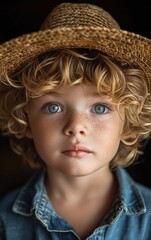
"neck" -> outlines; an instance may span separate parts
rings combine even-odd
[[[76,176],[69,176],[62,173],[53,169],[48,169],[47,173],[46,186],[49,198],[52,200],[53,199],[69,202],[75,204],[77,204],[97,197],[102,198],[106,197],[109,193],[114,194],[113,191],[114,192],[117,186],[116,183],[115,179],[112,173],[109,168],[105,168],[93,173],[86,176],[74,177]]]

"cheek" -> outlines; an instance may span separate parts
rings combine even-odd
[[[33,139],[34,144],[37,152],[39,155],[43,160],[47,158],[46,157],[50,156],[52,150],[55,149],[55,145],[58,145],[58,142],[60,138],[58,134],[61,130],[60,131],[60,126],[58,123],[58,121],[49,118],[49,116],[42,113],[42,115],[39,111],[28,111],[28,117],[29,127],[27,130],[26,136],[29,138]]]
[[[37,152],[41,158],[42,159],[45,161],[45,159],[49,158],[52,152],[56,150],[56,144],[58,147],[58,143],[57,141],[59,140],[59,136],[58,135],[56,130],[55,132],[55,128],[52,124],[52,126],[46,124],[42,125],[38,123],[37,123],[32,127],[32,131],[33,141]]]
[[[94,126],[95,131],[95,135],[93,139],[95,139],[95,148],[101,160],[105,159],[105,161],[110,161],[113,159],[117,152],[118,151],[121,139],[122,126],[119,127],[119,125],[117,128],[116,124],[111,124],[111,122],[103,121],[102,123],[102,120],[100,124],[96,122],[96,123]]]
[[[32,114],[29,112],[28,120],[30,129],[31,129],[31,132],[33,136],[33,138],[40,135],[47,134],[48,132],[52,132],[56,129],[55,124],[56,126],[56,121],[52,119],[51,119],[43,113],[39,113],[39,110],[38,112],[37,110],[38,114],[33,112]]]
[[[54,139],[57,134],[59,130],[59,126],[54,122],[50,122],[44,121],[43,122],[39,121],[41,122],[36,122],[36,123],[32,125],[31,129],[33,137],[33,139],[37,140],[37,139],[42,142],[43,140],[44,142],[47,141],[51,142],[49,141]]]
[[[123,127],[124,123],[120,119],[116,119],[116,118],[111,121],[110,118],[106,118],[102,119],[102,117],[100,120],[98,119],[93,120],[91,124],[92,124],[93,130],[96,136],[97,137],[101,139],[104,138],[104,142],[106,140],[109,142],[119,142],[121,140],[123,131]]]
[[[101,121],[98,119],[94,119],[92,120],[91,121],[91,125],[94,132],[95,133],[99,134],[102,130],[103,129],[103,125],[104,125],[103,121]]]

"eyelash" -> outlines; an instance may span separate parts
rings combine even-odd
[[[59,113],[63,111],[63,107],[60,104],[56,103],[47,103],[49,104],[45,104],[42,108],[43,111],[47,113],[52,114]],[[95,104],[91,109],[91,112],[93,113],[100,114],[98,115],[109,113],[107,112],[111,111],[110,107],[108,107],[110,106],[104,103],[97,103],[99,104]],[[99,111],[99,107],[101,110],[101,112],[97,112],[97,107]],[[51,111],[50,108],[50,107],[53,107]],[[57,108],[55,111],[55,107]],[[53,109],[54,107],[54,111],[52,111]]]
[[[111,110],[109,106],[109,105],[102,103],[101,103],[94,105],[94,106],[91,110],[91,112],[98,114],[101,114],[99,115],[104,114],[105,114],[109,112]],[[104,110],[99,113],[95,111],[97,110],[93,110],[96,109],[97,107],[101,109]],[[102,108],[100,108],[100,107],[101,107]]]
[[[53,114],[54,113],[58,113],[63,111],[61,106],[59,105],[61,104],[55,103],[51,103],[47,104],[41,109],[47,113]],[[61,110],[58,111],[56,110],[53,112],[50,111],[49,107],[51,107],[54,106],[55,108],[55,106],[61,109]]]

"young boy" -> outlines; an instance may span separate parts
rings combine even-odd
[[[47,18],[40,31],[22,36],[0,45],[0,125],[3,132],[12,138],[12,146],[15,151],[23,156],[24,160],[33,166],[42,166],[21,189],[16,190],[4,197],[0,204],[0,239],[15,240],[44,240],[48,239],[59,240],[93,239],[122,240],[132,240],[136,239],[145,240],[151,239],[151,230],[150,226],[151,216],[151,190],[134,182],[123,168],[131,164],[141,151],[141,142],[149,137],[151,130],[151,41],[141,36],[120,29],[118,24],[106,11],[92,4],[66,3],[57,6]]]

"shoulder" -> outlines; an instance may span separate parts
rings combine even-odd
[[[5,196],[0,199],[0,216],[4,213],[11,211],[13,204],[22,188],[21,186],[20,188],[18,188],[6,194]]]
[[[149,188],[139,183],[136,183],[137,188],[140,193],[142,196],[142,198],[144,201],[146,208],[147,211],[150,211],[151,214],[151,188]]]
[[[131,176],[125,169],[118,167],[116,170],[116,174],[119,185],[120,191],[120,195],[123,203],[126,208],[124,210],[130,214],[135,210],[135,214],[138,215],[142,214],[143,217],[151,217],[151,200],[150,202],[151,196],[151,189],[135,181]]]
[[[32,203],[32,200],[36,191],[35,188],[36,184],[38,181],[40,177],[40,171],[35,171],[37,172],[34,172],[27,182],[22,186],[10,192],[0,199],[0,218],[5,216],[9,214],[9,215],[13,214],[13,207],[16,206],[21,209],[21,208],[24,209],[26,205],[27,206],[29,207],[30,204],[28,203]]]
[[[23,231],[25,227],[26,228],[30,229],[32,226],[32,220],[33,214],[32,210],[33,204],[33,200],[35,196],[36,193],[39,194],[39,190],[42,184],[41,185],[43,178],[44,180],[44,175],[41,171],[37,171],[33,173],[33,174],[27,182],[21,187],[9,193],[2,198],[0,200],[0,239],[6,239],[4,238],[11,239],[24,239],[25,232]],[[16,225],[17,227],[17,232],[16,229]],[[29,239],[28,237],[25,239]],[[13,238],[12,237],[13,234]]]
[[[8,228],[10,231],[10,224],[13,220],[14,223],[14,215],[12,210],[13,206],[14,203],[21,189],[22,188],[19,188],[7,194],[2,198],[0,200],[0,239],[4,239],[6,238],[5,233],[6,235],[6,227],[8,224]]]

